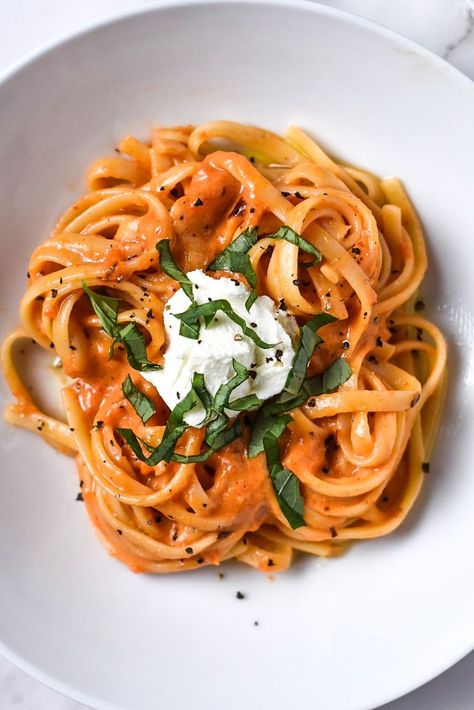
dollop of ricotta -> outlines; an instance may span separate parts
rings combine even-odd
[[[187,395],[191,388],[194,373],[203,373],[206,386],[211,395],[215,395],[219,387],[230,380],[235,374],[232,365],[233,358],[249,369],[249,378],[233,391],[229,402],[230,407],[226,412],[229,417],[236,417],[239,412],[231,410],[232,400],[254,393],[262,402],[283,390],[295,353],[292,340],[297,336],[298,328],[294,318],[276,307],[272,299],[267,296],[258,296],[248,312],[245,303],[250,293],[248,288],[236,280],[227,277],[213,278],[198,270],[186,274],[192,283],[195,300],[200,305],[212,300],[226,299],[232,308],[263,341],[273,344],[271,348],[262,348],[242,332],[241,328],[220,310],[209,325],[202,324],[199,339],[195,340],[180,335],[180,320],[173,315],[186,311],[191,306],[191,301],[181,288],[165,304],[164,321],[167,343],[162,370],[141,373],[143,377],[154,385],[167,405],[172,409]],[[205,416],[204,407],[198,405],[183,417],[188,425],[199,427]]]

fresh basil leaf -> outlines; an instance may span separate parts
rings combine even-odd
[[[215,452],[233,441],[237,439],[242,435],[243,428],[241,422],[237,419],[230,427],[223,429],[215,434],[212,440],[212,447]]]
[[[191,389],[184,399],[176,405],[170,414],[162,439],[159,445],[152,449],[147,445],[148,451],[152,451],[151,455],[147,457],[143,454],[138,437],[129,429],[117,428],[116,430],[125,440],[139,459],[150,466],[154,466],[161,461],[170,461],[176,444],[181,437],[188,426],[184,421],[184,416],[198,403],[198,399],[194,389]]]
[[[181,336],[196,340],[199,339],[200,331],[200,324],[199,322],[188,324],[181,322],[179,332]]]
[[[171,460],[177,462],[186,464],[189,463],[197,463],[206,461],[220,449],[238,438],[242,435],[243,428],[241,423],[238,419],[231,427],[221,430],[214,438],[214,446],[205,451],[200,454],[187,456],[176,453],[172,455]]]
[[[207,428],[205,442],[214,449],[215,449],[221,436],[224,436],[224,431],[228,425],[229,419],[224,412],[225,407],[232,408],[229,404],[229,399],[233,391],[243,383],[249,376],[247,368],[236,360],[232,359],[232,364],[235,374],[228,382],[221,384],[213,398],[212,406],[215,416],[214,420],[210,422]]]
[[[188,455],[173,453],[170,460],[174,462],[185,464],[196,463],[201,463],[206,461],[216,452],[212,449],[208,448],[203,452],[199,454],[192,455]]]
[[[208,424],[206,432],[205,441],[211,448],[215,449],[215,442],[220,434],[226,427],[229,421],[229,419],[224,413],[220,413]]]
[[[275,239],[281,239],[293,244],[303,251],[313,256],[312,262],[305,262],[303,266],[308,267],[313,265],[321,260],[322,256],[321,252],[310,243],[291,228],[287,226],[283,226],[275,233],[267,236],[268,238]]]
[[[352,371],[349,365],[345,359],[339,358],[328,368],[323,372],[323,384],[324,392],[332,392],[347,381],[352,376]]]
[[[228,403],[228,408],[234,411],[248,411],[260,407],[262,403],[260,399],[253,393],[248,395],[234,400]]]
[[[214,397],[213,403],[213,407],[216,412],[221,413],[228,406],[231,393],[239,386],[250,377],[249,376],[247,368],[236,360],[234,358],[231,363],[236,374],[228,381],[219,387]]]
[[[116,330],[115,341],[122,343],[126,347],[128,361],[131,367],[141,372],[146,371],[161,370],[162,366],[157,363],[153,363],[148,360],[144,336],[139,329],[136,323],[130,322]]]
[[[193,387],[185,398],[172,410],[160,444],[156,447],[151,446],[137,436],[128,428],[116,428],[115,431],[122,436],[139,460],[150,466],[154,466],[161,461],[174,461],[180,463],[196,463],[206,461],[220,448],[240,437],[242,433],[242,424],[238,420],[231,427],[227,427],[229,419],[222,413],[215,418],[208,427],[209,441],[205,438],[209,448],[199,454],[187,456],[174,452],[174,448],[179,439],[187,428],[184,417],[200,400],[206,411],[206,422],[216,413],[212,408],[212,399],[204,383],[204,376],[196,372],[193,377]],[[146,450],[151,454],[147,458],[142,449]]]
[[[136,456],[139,460],[145,463],[149,463],[149,459],[145,456],[142,450],[142,445],[150,451],[153,447],[146,446],[144,441],[135,435],[135,433],[131,429],[125,428],[117,427],[113,430],[122,437],[126,442]]]
[[[277,396],[268,402],[259,410],[252,427],[248,448],[248,458],[253,458],[264,450],[264,438],[267,432],[273,433],[277,438],[282,434],[286,425],[292,419],[287,416],[280,416],[285,412],[289,412],[304,403],[309,396],[319,394],[336,389],[341,384],[346,381],[351,374],[350,368],[345,360],[341,362],[337,361],[322,374],[305,380],[307,368],[316,346],[322,342],[322,338],[317,334],[317,329],[337,319],[328,314],[322,313],[314,317],[303,326],[300,333],[300,340],[298,344],[292,366],[288,376],[284,390]]]
[[[155,414],[156,409],[152,401],[137,388],[132,381],[130,375],[128,375],[122,384],[122,390],[125,397],[132,405],[138,415],[144,424]]]
[[[299,341],[290,372],[289,372],[285,386],[285,391],[292,395],[297,394],[300,390],[306,375],[306,371],[310,360],[317,345],[324,341],[317,333],[317,330],[323,326],[336,320],[334,317],[326,313],[320,313],[314,317],[301,328]]]
[[[254,246],[258,238],[258,228],[255,227],[246,229],[221,252],[207,269],[214,271],[221,270],[228,270],[228,256],[234,253],[247,254],[253,245]]]
[[[94,311],[98,317],[104,330],[113,340],[109,350],[109,359],[113,356],[115,342],[121,342],[125,346],[127,353],[128,361],[131,367],[139,371],[159,370],[163,369],[159,364],[150,362],[147,357],[145,341],[144,337],[136,323],[130,323],[120,326],[117,323],[120,300],[113,298],[104,296],[91,290],[83,280],[82,287],[89,298]]]
[[[208,423],[214,415],[213,406],[213,399],[206,386],[204,375],[200,373],[194,373],[192,380],[192,388],[193,388],[205,410],[205,417],[199,425],[204,425]]]
[[[299,480],[292,471],[283,467],[281,463],[278,442],[278,438],[272,433],[267,433],[264,438],[263,442],[266,459],[272,485],[280,507],[293,530],[306,524],[303,516],[304,500],[301,494]]]
[[[304,382],[302,390],[304,394],[304,400],[311,396],[316,396],[334,391],[348,380],[352,374],[352,370],[345,359],[339,357],[332,365],[319,375],[309,378]]]
[[[117,324],[118,312],[120,303],[120,299],[104,296],[93,291],[88,287],[85,281],[82,281],[82,288],[89,298],[93,309],[98,317],[103,329],[110,337],[115,338],[115,329]]]
[[[252,427],[248,448],[248,457],[253,458],[264,450],[264,437],[268,434],[273,434],[278,439],[285,429],[287,425],[292,419],[290,415],[286,414],[278,416],[265,407],[261,408],[256,417]]]
[[[193,304],[189,309],[182,313],[173,315],[186,325],[199,323],[199,319],[210,315],[215,316],[218,311],[222,311],[226,315],[241,328],[242,332],[261,348],[264,349],[275,347],[276,343],[272,344],[267,343],[260,338],[252,328],[248,327],[246,323],[233,309],[230,303],[225,299],[221,299],[208,302],[201,305]]]
[[[257,298],[256,288],[257,284],[257,277],[252,267],[250,258],[247,253],[253,245],[257,242],[258,236],[258,228],[250,228],[245,230],[230,244],[224,249],[208,267],[209,271],[215,271],[222,270],[230,272],[241,273],[246,279],[251,288],[251,292],[245,304],[248,311]]]
[[[163,239],[156,243],[156,248],[160,256],[160,263],[161,267],[166,274],[178,282],[185,293],[191,301],[194,301],[193,288],[193,284],[184,272],[176,264],[171,253],[170,244],[170,239]]]

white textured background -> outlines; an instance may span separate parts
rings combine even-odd
[[[321,0],[322,3],[364,16],[402,33],[442,56],[474,80],[474,0]],[[106,19],[125,11],[153,4],[151,0],[0,0],[0,71],[36,49],[100,20]],[[384,710],[472,710],[474,706],[474,652],[434,681],[399,700],[384,706]],[[84,710],[84,706],[67,699],[37,682],[0,657],[0,710]]]

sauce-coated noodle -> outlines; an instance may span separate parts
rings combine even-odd
[[[41,434],[49,444],[76,458],[87,511],[108,551],[136,571],[161,573],[186,570],[234,558],[265,571],[282,571],[290,565],[294,549],[325,557],[339,554],[351,540],[379,537],[398,528],[419,494],[442,404],[446,355],[445,340],[433,323],[425,319],[416,295],[427,266],[423,235],[418,219],[398,179],[379,179],[364,171],[336,163],[305,133],[292,127],[284,139],[261,129],[217,120],[203,125],[155,129],[149,145],[129,136],[119,144],[116,156],[98,159],[87,172],[89,192],[66,211],[46,241],[36,248],[30,260],[28,288],[20,304],[21,327],[4,342],[3,364],[15,401],[5,412],[8,422]],[[205,268],[245,229],[259,226],[259,238],[248,254],[258,278],[257,291],[283,304],[301,325],[322,310],[339,319],[320,330],[324,341],[313,354],[308,373],[319,374],[341,356],[348,361],[353,375],[335,391],[310,398],[294,411],[280,442],[283,464],[297,476],[304,499],[304,526],[292,530],[274,496],[263,454],[249,460],[246,454],[248,432],[201,463],[160,462],[151,468],[137,459],[114,428],[129,427],[152,447],[159,443],[170,412],[154,387],[129,366],[121,345],[109,361],[110,340],[82,289],[82,282],[122,301],[118,324],[136,323],[146,338],[148,360],[161,363],[166,344],[162,313],[179,284],[162,271],[155,244],[168,238],[177,262],[185,272]],[[70,383],[62,390],[66,421],[58,421],[40,411],[16,372],[12,347],[22,338],[30,338],[59,357]],[[322,261],[303,269],[296,244],[267,237],[286,224],[322,252]],[[127,373],[155,405],[156,413],[145,426],[121,389]],[[200,453],[204,430],[189,428],[179,442],[179,452],[189,455]]]

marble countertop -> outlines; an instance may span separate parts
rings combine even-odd
[[[374,20],[413,39],[449,61],[474,80],[474,0],[360,0],[319,0],[324,4],[339,8]],[[93,23],[126,11],[152,4],[152,0],[42,0],[1,0],[0,5],[0,71],[32,51]],[[384,706],[384,710],[470,710],[474,705],[474,652],[448,671],[426,685],[401,699]],[[0,657],[0,706],[2,710],[84,710],[84,706],[67,699],[31,678]]]

